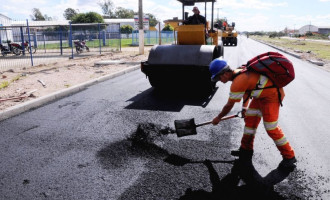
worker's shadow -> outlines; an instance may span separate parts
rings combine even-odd
[[[204,91],[206,92],[200,91],[198,92],[192,88],[179,89],[170,89],[172,90],[161,89],[163,90],[151,88],[135,96],[128,100],[127,101],[133,102],[125,108],[127,109],[146,110],[155,110],[176,112],[180,112],[182,108],[186,105],[206,107],[211,100],[215,94],[218,88],[217,87],[212,91]]]
[[[203,161],[191,161],[188,159],[175,155],[171,154],[164,161],[173,165],[180,166],[190,163],[202,163],[208,168],[210,179],[212,186],[212,191],[210,192],[203,190],[193,190],[190,188],[186,189],[185,194],[178,199],[185,200],[224,199],[228,200],[233,199],[274,199],[275,200],[286,199],[274,191],[274,185],[284,180],[289,174],[289,172],[284,172],[276,168],[267,175],[263,177],[257,172],[252,163],[248,164],[246,163],[240,164],[238,160],[233,161],[233,166],[230,173],[224,176],[221,180],[212,163],[228,163],[231,161],[211,161],[207,160]],[[242,184],[241,180],[246,184]]]

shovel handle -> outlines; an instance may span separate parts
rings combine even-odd
[[[199,126],[207,125],[212,123],[212,121],[208,121],[203,123],[197,124],[196,123],[196,127],[201,127]],[[228,116],[221,118],[221,121],[233,118],[237,117],[237,115],[231,115],[233,116]]]
[[[222,118],[221,117],[221,121],[223,121],[229,119],[236,118],[237,117],[241,117],[242,118],[240,115],[241,112],[239,112],[235,115],[226,116]],[[197,127],[210,124],[212,123],[212,121],[208,121],[203,123],[197,124],[196,123],[196,127]]]
[[[207,125],[212,123],[212,121],[208,121],[203,123],[197,124],[196,123],[196,127],[201,127],[199,126]]]

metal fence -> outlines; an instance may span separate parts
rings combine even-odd
[[[0,71],[4,71],[16,67],[28,67],[63,60],[71,59],[99,54],[104,52],[121,51],[121,43],[120,24],[71,24],[70,22],[58,23],[30,21],[26,20],[27,21],[11,21],[1,25],[0,28],[0,45],[1,49],[0,64]]]
[[[160,31],[162,32],[156,31],[145,31],[144,36],[144,41],[145,45],[152,45],[159,44],[159,39],[161,42],[161,44],[169,44],[174,42],[175,41],[174,36],[174,32],[172,31]],[[133,31],[132,34],[131,39],[132,37],[132,45],[135,46],[139,45],[139,32],[137,31]]]

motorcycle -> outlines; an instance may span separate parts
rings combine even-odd
[[[15,47],[21,51],[22,53],[23,49],[22,46],[18,43],[11,43],[11,45]],[[26,40],[24,44],[23,42],[24,48],[24,49],[28,51],[30,54],[30,51],[29,42],[27,41]],[[36,48],[33,46],[31,46],[31,52],[34,54],[36,52]]]
[[[89,48],[86,44],[85,40],[77,40],[79,41],[74,41],[74,43],[76,50],[77,54],[81,53],[86,50],[88,52],[89,52]]]
[[[16,55],[20,55],[21,53],[21,52],[17,47],[12,45],[12,43],[8,42],[7,44],[9,45],[7,46],[2,45],[4,44],[0,44],[1,52],[2,55],[5,56],[8,54],[11,54],[12,53]]]

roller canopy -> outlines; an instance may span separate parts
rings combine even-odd
[[[208,66],[214,57],[215,45],[160,45],[162,46],[155,45],[151,50],[148,59],[148,63],[152,65],[180,65],[201,66]]]
[[[216,2],[218,0],[177,0],[180,2],[185,4],[188,3],[186,4],[197,3],[212,2]]]

